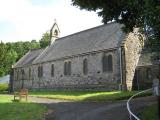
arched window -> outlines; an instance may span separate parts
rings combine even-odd
[[[38,76],[39,78],[43,76],[43,66],[38,66]]]
[[[112,72],[113,70],[113,66],[112,55],[109,55],[108,58],[108,71]]]
[[[88,63],[87,59],[84,59],[83,62],[83,73],[85,76],[88,72]]]
[[[103,72],[107,72],[108,66],[108,59],[106,55],[105,54],[102,58],[102,68]]]
[[[25,73],[23,69],[21,71],[22,76],[23,75],[25,74]]]
[[[71,61],[69,61],[67,67],[68,65],[67,75],[71,75]]]
[[[22,83],[21,88],[24,88],[24,83],[25,75],[24,77],[25,73],[23,69],[21,71],[22,79],[21,77]]]
[[[67,75],[67,62],[65,62],[64,65],[64,75]]]
[[[19,80],[20,76],[19,78],[20,74],[20,70],[17,70],[17,80]]]
[[[64,65],[64,75],[71,75],[71,61],[67,61],[69,62],[65,62]]]
[[[38,66],[38,75],[36,76],[40,77],[40,66]]]
[[[24,77],[25,73],[25,72],[22,68],[21,73],[22,79],[24,79],[25,75]]]
[[[29,80],[31,77],[31,68],[29,68]]]
[[[19,70],[17,70],[16,73],[17,74],[16,79],[19,80]]]
[[[54,64],[52,64],[51,67],[51,77],[54,77]]]
[[[43,66],[41,66],[41,77],[43,77]]]

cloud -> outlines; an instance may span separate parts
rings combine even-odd
[[[0,0],[0,27],[3,23],[3,28],[0,28],[0,40],[2,40],[5,42],[12,41],[25,40],[40,39],[43,33],[44,33],[49,30],[54,22],[55,17],[56,19],[61,31],[61,36],[65,36],[76,32],[102,24],[101,22],[101,18],[97,17],[96,13],[84,11],[85,10],[82,11],[75,7],[70,5],[71,3],[70,1],[66,0],[60,0],[56,2],[54,1],[56,0],[49,0],[48,4],[46,3],[39,3],[35,0],[34,1],[30,0]],[[7,31],[5,27],[4,29],[5,24],[8,30]],[[35,1],[37,2],[35,5]]]

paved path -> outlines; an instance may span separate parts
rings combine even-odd
[[[110,102],[73,102],[67,101],[53,100],[44,98],[40,98],[30,97],[30,100],[34,102],[46,104],[49,109],[48,113],[46,116],[46,120],[118,120],[129,120],[128,111],[127,113],[126,105],[126,101]],[[135,100],[134,105],[136,102],[135,108],[134,106],[135,111],[137,108],[143,108],[147,105],[152,104],[155,100],[155,98],[151,97],[146,97],[144,98],[139,98]]]

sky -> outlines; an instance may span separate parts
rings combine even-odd
[[[98,16],[95,12],[91,12],[83,10],[71,5],[71,0],[0,0],[0,41],[7,42],[26,41],[30,41],[34,39],[39,40],[45,32],[49,31],[53,24],[54,24],[55,18],[60,30],[60,37],[66,36],[83,30],[98,26],[102,24],[102,18],[98,17]]]

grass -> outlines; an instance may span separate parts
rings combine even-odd
[[[159,105],[156,104],[152,105],[147,108],[140,114],[140,118],[143,120],[159,120],[158,115],[158,106]]]
[[[5,91],[9,90],[8,89],[8,83],[0,83],[0,92]]]
[[[13,96],[11,95],[0,95],[0,117],[1,115],[0,119],[7,120],[42,120],[44,112],[46,112],[46,107],[42,105],[34,103],[24,102],[13,102],[12,99],[13,101]]]
[[[95,92],[91,91],[93,92],[81,91],[40,91],[42,92],[34,91],[35,92],[31,91],[33,92],[28,93],[32,96],[48,98],[55,99],[65,100],[80,101],[109,101],[120,100],[127,99],[133,95],[134,94],[138,92],[139,91],[121,91],[105,92]],[[147,94],[143,94],[140,96],[144,96],[148,95],[148,93]]]
[[[42,120],[43,116],[43,113],[45,113],[47,109],[45,106],[39,104],[26,102],[13,102],[13,96],[11,95],[0,94],[0,120],[1,118],[4,120]],[[134,94],[138,92],[136,91],[131,91],[133,92],[126,91],[122,91],[104,92],[100,92],[74,91],[52,91],[54,92],[48,91],[44,91],[42,92],[29,92],[29,95],[39,97],[44,97],[48,98],[65,100],[80,101],[110,101],[127,99]],[[145,96],[149,94],[147,93],[140,96]]]

